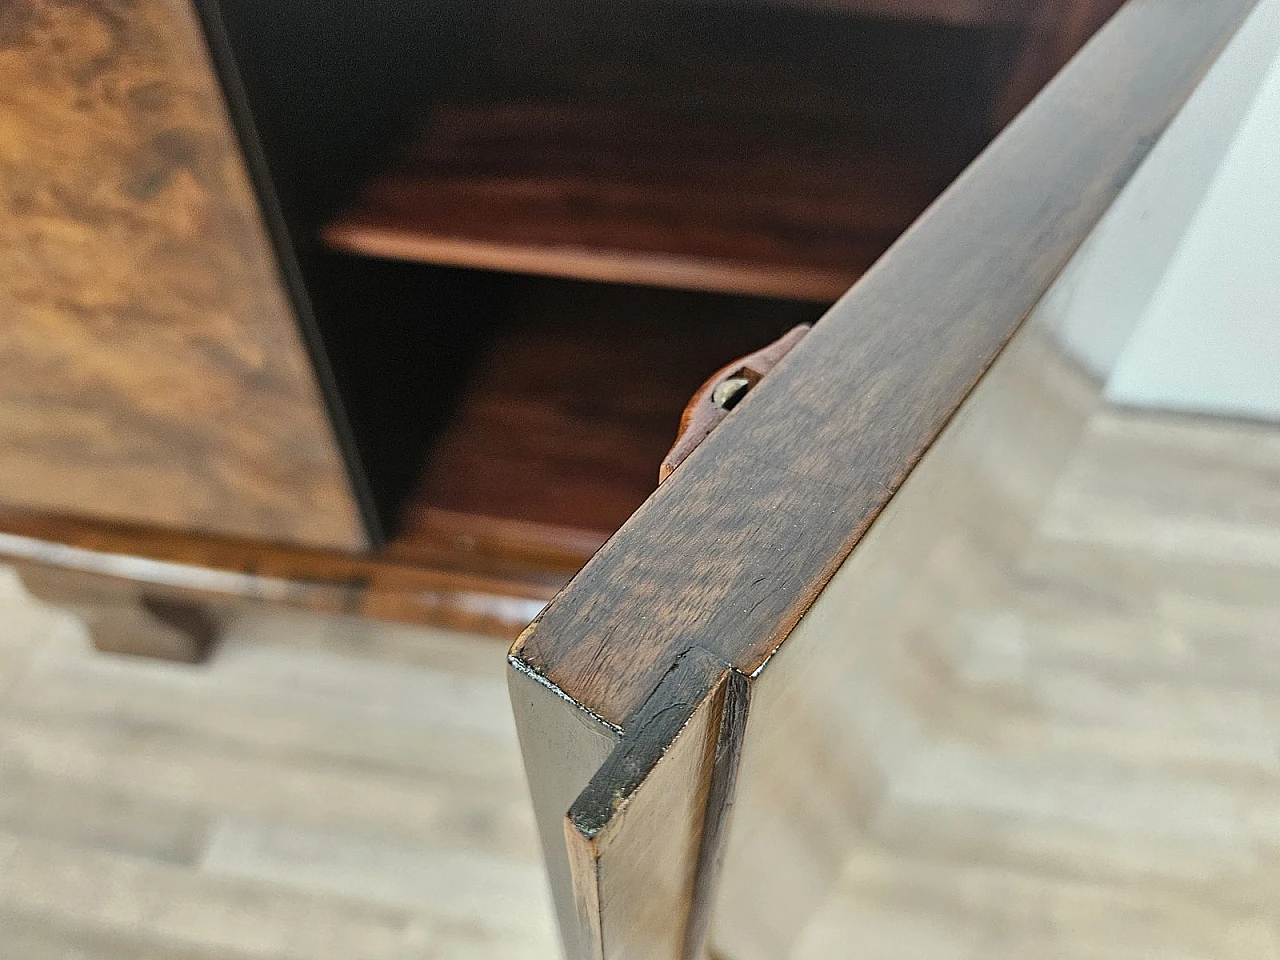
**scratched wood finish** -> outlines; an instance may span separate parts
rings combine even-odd
[[[325,234],[338,247],[376,256],[599,280],[829,301],[841,295],[973,157],[988,137],[983,49],[972,35],[932,25],[858,19],[774,8],[622,3],[601,18],[562,2],[509,6],[461,67],[451,90],[425,111],[419,136],[385,174],[375,179]]]
[[[609,723],[622,728],[683,649],[696,640],[750,676],[782,642],[1125,183],[1253,4],[1245,0],[1214,4],[1170,0],[1131,6],[1084,51],[748,397],[589,563],[513,649],[513,657]]]
[[[411,558],[400,557],[394,547],[366,557],[315,548],[273,546],[254,541],[174,533],[67,518],[0,513],[0,560],[49,572],[47,578],[111,577],[124,587],[131,580],[144,585],[148,595],[169,601],[265,602],[320,612],[359,614],[384,620],[456,627],[508,638],[516,635],[570,577],[580,561],[563,555],[462,550],[450,541],[418,542]]]
[[[742,404],[532,626],[513,650],[513,669],[534,673],[626,741],[639,722],[659,708],[680,709],[687,697],[660,702],[665,678],[690,647],[705,649],[751,679],[751,702],[723,885],[693,894],[694,908],[717,907],[715,946],[743,960],[784,956],[858,830],[877,817],[898,747],[916,731],[865,689],[851,651],[882,653],[889,636],[875,610],[907,613],[906,634],[915,640],[919,559],[952,544],[955,524],[977,524],[976,550],[1023,539],[1021,510],[1052,487],[1052,472],[1088,409],[1053,401],[1054,387],[1094,399],[1098,384],[1071,390],[1084,371],[1052,360],[1061,349],[1057,333],[1023,321],[1128,182],[1253,4],[1206,10],[1184,0],[1131,5],[867,277]],[[946,438],[975,434],[1036,461],[965,484],[966,475],[989,466],[992,451],[965,451],[962,463],[946,463]],[[874,337],[892,309],[905,327],[905,347]],[[680,482],[686,469],[714,495],[703,500]],[[958,558],[971,576],[981,576],[983,554]],[[885,543],[905,552],[906,563],[887,563]],[[839,607],[850,586],[867,603]],[[937,766],[944,785],[955,768],[945,755]],[[871,736],[847,737],[854,720],[862,720]],[[1013,438],[996,429],[1012,407]],[[1063,429],[1043,411],[1067,407]],[[606,574],[578,592],[598,564]],[[824,335],[828,355],[808,352]],[[633,852],[636,874],[652,868]],[[602,899],[600,929],[611,922]],[[834,568],[841,590],[826,586]],[[685,797],[695,778],[672,792]]]
[[[9,505],[316,546],[359,548],[367,542],[340,456],[196,22],[185,0],[9,0],[0,6],[0,336],[0,500]]]
[[[585,933],[586,960],[667,960],[679,956],[698,957],[705,928],[696,891],[705,884],[701,850],[721,837],[722,789],[736,771],[724,769],[724,760],[737,755],[723,744],[741,742],[740,709],[745,701],[745,679],[715,657],[694,648],[666,676],[626,734],[569,809],[564,824],[579,920]]]

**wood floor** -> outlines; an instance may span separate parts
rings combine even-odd
[[[245,613],[208,666],[192,667],[99,655],[87,647],[79,622],[26,600],[15,578],[0,569],[0,863],[0,957],[4,960],[284,960],[431,958],[547,958],[555,956],[554,928],[507,702],[504,643],[490,639],[267,611]]]
[[[800,942],[794,959],[925,960],[1280,958],[1280,453],[1280,431],[1262,426],[1108,413],[1096,419],[1017,565],[997,571],[957,556],[933,623],[905,646],[892,674],[872,678],[923,731],[913,762],[896,765],[871,830]],[[209,665],[188,667],[94,655],[74,618],[39,606],[0,570],[0,960],[255,960],[269,958],[555,958],[557,949],[503,684],[504,645],[489,639],[259,609],[243,612]]]

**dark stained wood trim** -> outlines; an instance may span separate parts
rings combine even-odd
[[[736,791],[750,700],[750,680],[737,670],[729,670],[725,675],[715,747],[711,762],[704,819],[699,842],[689,917],[685,928],[683,957],[700,958],[705,956],[717,883],[723,864],[730,816]]]
[[[73,581],[89,576],[112,579],[166,602],[239,601],[267,602],[323,613],[362,615],[390,621],[458,628],[512,638],[572,574],[563,557],[459,552],[444,542],[432,548],[421,544],[411,560],[386,553],[362,556],[336,551],[271,544],[21,513],[0,513],[0,563],[12,563],[23,569],[44,568],[46,580],[61,575]]]
[[[682,651],[697,644],[752,676],[776,650],[1108,207],[1255,3],[1251,0],[1159,0],[1128,5],[741,404],[587,565],[512,650],[515,659],[593,713],[623,729]]]
[[[718,685],[733,670],[729,665],[702,650],[692,648],[681,655],[634,717],[630,731],[614,750],[571,807],[567,815],[570,823],[584,838],[593,839],[612,822],[615,814],[631,797],[657,765],[705,698],[709,689]]]
[[[747,679],[713,654],[695,647],[683,652],[633,719],[631,727],[571,806],[564,822],[578,915],[591,958],[631,955],[630,947],[655,957],[643,917],[654,916],[655,898],[667,932],[678,926],[685,960],[699,958],[709,919],[709,906],[746,722]],[[675,855],[635,858],[638,852],[661,851],[678,821],[685,821],[692,843]],[[626,893],[649,891],[649,900],[639,904],[631,897],[618,897],[619,889]],[[680,738],[694,738],[680,746]]]

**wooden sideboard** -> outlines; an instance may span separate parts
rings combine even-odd
[[[738,2],[620,2],[599,16],[581,0],[418,4],[345,0],[15,0],[0,11],[0,561],[19,564],[38,593],[92,608],[102,646],[196,658],[217,624],[199,609],[206,600],[249,598],[514,634],[650,494],[685,401],[711,370],[818,316],[897,238],[1118,4],[1115,0]]]
[[[1232,631],[1259,596],[1273,612],[1279,565],[1247,546],[1268,521],[1233,528],[1208,515],[1276,516],[1277,491],[1252,501],[1224,477],[1228,443],[1210,452],[1173,438],[1188,426],[1273,439],[1276,425],[1124,405],[1107,387],[1152,323],[1151,292],[1208,261],[1218,277],[1256,263],[1257,223],[1229,205],[1247,240],[1222,232],[1188,256],[1187,223],[1205,220],[1203,197],[1225,179],[1272,210],[1278,197],[1266,121],[1243,110],[1275,70],[1280,4],[1271,0],[1154,0],[1129,4],[732,411],[520,636],[508,657],[511,696],[567,960],[776,960],[789,957],[1149,956],[1190,938],[1169,918],[1219,900],[1271,933],[1273,903],[1245,895],[1267,855],[1245,826],[1248,804],[1204,799],[1233,769],[1201,747],[1153,750],[1154,733],[1203,708],[1202,682],[1267,701],[1248,667],[1221,667],[1242,644]],[[1070,466],[1091,422],[1128,419],[1107,441],[1130,456],[1143,429],[1162,435],[1168,461]],[[1266,316],[1278,293],[1257,284],[1214,317],[1225,340],[1236,316]],[[1180,475],[1189,492],[1157,493],[1181,456],[1195,457],[1204,473]],[[1238,876],[1220,868],[1240,835],[1249,847]],[[1199,628],[1182,628],[1163,611],[1183,605],[1199,611]],[[1128,899],[1142,885],[1181,900]],[[1221,529],[1233,529],[1233,543],[1205,549]],[[1221,157],[1254,153],[1227,174]],[[1187,351],[1163,368],[1195,368]],[[1151,690],[1171,706],[1153,712]]]

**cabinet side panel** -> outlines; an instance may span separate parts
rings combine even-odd
[[[699,704],[660,760],[653,764],[641,784],[610,817],[607,825],[590,842],[591,857],[577,857],[576,883],[595,889],[599,918],[598,935],[602,960],[695,960],[684,952],[688,922],[694,907],[700,840],[705,820],[709,781],[723,697],[713,693]],[[570,822],[566,830],[572,850],[576,842],[584,844]]]
[[[566,956],[571,960],[590,958],[592,946],[587,942],[588,929],[580,921],[573,879],[575,871],[566,842],[564,820],[572,804],[612,751],[617,741],[615,732],[513,662],[508,673],[510,695],[550,886]]]
[[[184,0],[14,0],[0,8],[0,426],[0,500],[14,507],[320,546],[355,548],[367,542],[350,487],[196,20]]]
[[[878,842],[880,825],[905,774],[950,745],[946,733],[931,729],[932,699],[947,681],[945,664],[927,648],[940,618],[948,628],[978,617],[1008,591],[1020,548],[1096,403],[1098,385],[1038,329],[1020,333],[816,601],[804,619],[755,679],[734,816],[716,918],[715,944],[723,956],[743,960],[787,957],[854,851]]]
[[[1270,0],[1256,7],[1006,348],[755,681],[714,942],[732,960],[813,956],[828,938],[863,923],[871,943],[881,912],[850,906],[865,892],[919,884],[918,866],[1023,871],[1038,903],[1054,903],[1046,877],[1079,876],[1093,882],[1140,862],[1145,883],[1197,845],[1199,824],[1159,834],[1196,800],[1157,762],[1181,729],[1142,692],[1169,682],[1155,666],[1170,640],[1149,607],[1158,593],[1174,597],[1172,566],[1147,566],[1137,553],[1069,548],[1073,534],[1052,512],[1071,502],[1081,467],[1100,489],[1074,524],[1104,529],[1116,545],[1127,543],[1120,531],[1145,528],[1165,553],[1175,552],[1177,524],[1154,508],[1115,498],[1117,489],[1157,504],[1161,473],[1180,474],[1141,448],[1143,431],[1169,430],[1169,423],[1129,426],[1132,454],[1090,465],[1078,448],[1106,418],[1102,391],[1179,250],[1275,51],[1280,3]],[[967,906],[933,928],[947,948],[960,953],[974,936],[994,955],[1051,954],[1051,945],[1001,951],[1019,935]],[[1220,492],[1195,474],[1225,475],[1212,458],[1186,450],[1199,466],[1178,468],[1198,486],[1195,517],[1217,516]],[[840,909],[822,914],[824,896],[843,870],[845,898]],[[1031,917],[1035,907],[1014,899],[1011,882],[999,915]],[[1130,6],[1122,16],[1181,16],[1176,7]],[[1108,903],[1089,921],[1098,930],[1121,914]],[[1249,512],[1233,501],[1232,521],[1195,530],[1225,530]],[[944,914],[932,905],[915,915],[923,928]],[[924,957],[931,934],[923,933],[905,950]],[[1155,718],[1139,735],[1124,725],[1138,715]],[[1200,566],[1195,589],[1222,573]],[[1072,938],[1057,918],[1055,937]],[[1100,903],[1115,895],[1099,885]],[[1204,695],[1192,685],[1188,704]],[[1204,847],[1229,850],[1215,838]]]

